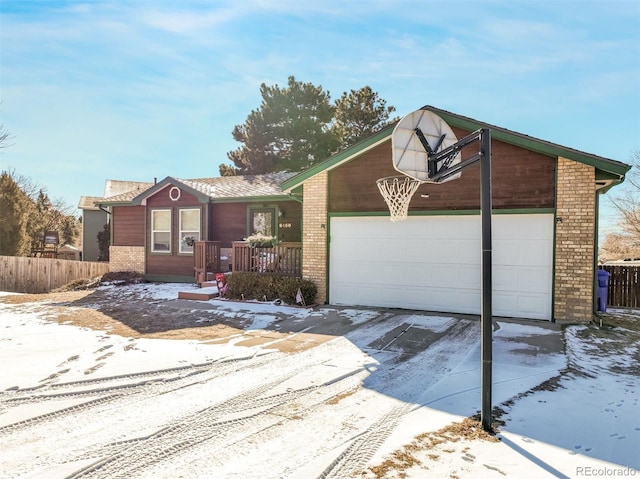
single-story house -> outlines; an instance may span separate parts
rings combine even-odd
[[[112,217],[111,270],[137,270],[156,280],[193,280],[195,251],[183,241],[188,236],[220,245],[220,256],[233,255],[235,242],[259,230],[277,236],[281,242],[299,242],[302,251],[300,275],[318,285],[317,303],[407,308],[443,312],[480,314],[480,164],[467,167],[458,180],[440,184],[421,184],[411,201],[407,221],[391,222],[388,209],[375,183],[380,178],[399,174],[392,167],[391,124],[361,142],[300,173],[179,180],[170,176],[145,190],[129,192],[100,201],[101,208],[109,210]],[[600,195],[623,181],[630,165],[535,138],[426,105],[422,108],[444,118],[459,139],[480,128],[490,128],[492,153],[493,311],[495,316],[564,321],[590,321],[596,306],[598,208]]]
[[[215,255],[215,269],[227,271],[231,268],[234,243],[238,243],[238,250],[249,255],[249,249],[243,240],[256,233],[277,238],[279,243],[273,253],[280,252],[290,258],[301,249],[301,224],[302,206],[296,195],[284,193],[279,186],[294,174],[281,172],[272,174],[191,179],[166,178],[142,190],[134,190],[99,200],[98,205],[111,214],[110,270],[115,271],[134,271],[142,273],[151,280],[166,281],[193,281],[198,242],[205,242],[216,247],[206,257]],[[261,270],[253,256],[245,265],[247,270]]]
[[[480,199],[480,163],[465,168],[460,179],[441,184],[421,184],[411,201],[407,221],[390,222],[388,209],[376,185],[377,179],[398,174],[392,166],[391,136],[393,124],[367,139],[284,182],[284,192],[301,195],[303,210],[303,277],[314,280],[319,288],[317,302],[339,305],[359,305],[479,314],[481,306]],[[497,316],[567,321],[590,321],[596,306],[599,196],[623,181],[629,165],[515,132],[430,106],[424,106],[448,123],[459,139],[481,128],[490,128],[492,155],[493,313]]]

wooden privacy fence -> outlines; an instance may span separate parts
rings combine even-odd
[[[640,265],[631,265],[627,266],[621,265],[605,265],[601,268],[610,273],[609,279],[607,305],[614,307],[640,307]]]
[[[27,293],[45,293],[78,279],[88,279],[103,275],[109,271],[109,262],[84,262],[69,260],[27,257],[0,256],[0,291]]]

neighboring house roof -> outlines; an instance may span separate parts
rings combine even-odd
[[[81,196],[80,200],[78,204],[78,208],[84,210],[96,211],[100,209],[95,204],[104,198],[100,197],[88,196]]]
[[[134,191],[138,193],[147,189],[155,184],[154,182],[138,182],[134,181],[112,180],[106,180],[104,194],[104,198],[109,198]]]
[[[147,198],[166,188],[172,186],[177,186],[195,196],[202,202],[228,202],[242,200],[242,201],[287,200],[291,198],[281,190],[281,184],[296,174],[289,172],[279,172],[260,175],[250,175],[192,179],[183,179],[168,177],[142,191],[138,190],[127,192],[101,200],[99,204],[110,205],[126,204],[137,205],[145,204]]]
[[[101,198],[97,203],[100,205],[108,205],[129,204],[136,196],[140,195],[141,191],[145,191],[151,187],[148,187],[142,190],[136,189],[106,198]]]
[[[427,105],[420,108],[437,114],[452,127],[456,127],[469,131],[475,131],[481,128],[490,128],[492,139],[517,146],[552,157],[561,157],[596,167],[596,179],[604,186],[609,187],[622,182],[626,173],[632,167],[621,162],[573,149],[473,119]],[[338,153],[325,161],[315,165],[285,182],[282,187],[284,191],[289,192],[298,187],[306,180],[325,170],[330,170],[359,156],[378,145],[390,140],[396,123],[393,123],[351,147]]]
[[[58,247],[58,252],[63,252],[67,251],[72,252],[80,252],[80,249],[74,246],[69,244],[65,244],[65,245],[59,248]]]
[[[115,204],[119,198],[123,203],[128,201],[155,184],[151,182],[142,182],[115,180],[106,180],[105,184],[104,197],[88,196],[82,196],[79,201],[78,208],[83,210],[96,211],[100,209],[99,205],[104,204],[106,197],[112,202],[116,199]]]

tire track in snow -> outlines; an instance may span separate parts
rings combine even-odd
[[[359,433],[353,441],[318,477],[318,479],[342,479],[346,477],[355,477],[365,469],[366,465],[399,423],[403,416],[416,407],[410,404],[396,407],[380,418],[363,432]]]
[[[236,372],[244,368],[253,367],[267,362],[265,357],[255,358],[252,362],[243,364],[242,361],[253,359],[250,357],[144,372],[137,374],[113,376],[73,382],[53,384],[45,389],[62,389],[62,392],[50,394],[28,394],[35,391],[42,392],[42,387],[24,389],[6,392],[0,397],[0,410],[5,411],[17,405],[38,403],[66,399],[72,399],[84,397],[98,397],[79,404],[36,416],[0,427],[0,435],[30,427],[48,420],[64,418],[69,415],[74,415],[106,403],[121,400],[130,403],[134,395],[142,395],[141,400],[151,395],[162,395],[216,378],[232,372]],[[110,383],[129,380],[142,377],[153,378],[142,382],[118,384],[97,389],[75,390],[74,387]],[[161,376],[178,372],[183,374],[172,377]],[[194,382],[195,376],[205,375]]]
[[[98,449],[81,458],[100,457],[94,464],[69,476],[68,479],[91,478],[110,478],[129,477],[138,470],[147,468],[163,461],[171,460],[177,455],[194,447],[215,442],[207,451],[211,453],[242,441],[282,422],[285,418],[281,415],[271,413],[276,409],[320,390],[327,396],[334,396],[353,387],[353,381],[346,381],[350,379],[360,381],[359,377],[365,370],[360,368],[321,384],[261,397],[266,390],[271,389],[294,376],[295,371],[280,380],[253,389],[237,396],[219,405],[208,407],[146,437],[109,445]]]
[[[466,357],[479,340],[479,325],[471,321],[460,320],[447,330],[443,338],[433,343],[423,352],[410,360],[383,373],[379,379],[372,380],[369,386],[391,396],[398,397],[408,403],[393,409],[381,417],[365,430],[356,435],[351,444],[319,475],[317,479],[339,479],[347,477],[355,477],[363,472],[370,460],[406,414],[419,407],[420,401],[412,391],[419,389],[425,391],[443,378],[460,362]],[[418,364],[429,365],[428,374]],[[456,351],[451,351],[451,344],[456,344]],[[420,388],[415,387],[416,382],[420,383]],[[408,390],[403,387],[410,384]]]
[[[96,378],[59,383],[51,383],[25,388],[18,388],[0,392],[0,401],[4,395],[8,397],[7,401],[12,400],[18,400],[22,398],[28,400],[34,397],[33,393],[35,393],[52,390],[65,389],[74,390],[80,386],[90,386],[99,384],[133,380],[138,378],[155,377],[159,376],[161,380],[168,374],[178,373],[195,374],[208,371],[216,366],[236,363],[253,359],[253,355],[240,358],[223,359],[202,363],[142,372]],[[265,355],[257,357],[261,358]]]
[[[325,373],[338,370],[333,369],[336,355],[344,350],[344,340],[337,339],[319,345],[315,348],[292,354],[271,353],[259,356],[253,355],[250,361],[237,361],[215,366],[214,373],[199,375],[194,379],[173,385],[170,390],[157,388],[162,382],[153,382],[143,387],[141,393],[132,394],[130,390],[121,390],[122,396],[103,406],[99,405],[69,414],[8,431],[10,434],[0,435],[0,450],[3,443],[11,444],[11,456],[4,456],[4,464],[22,475],[53,466],[67,468],[88,452],[95,451],[102,445],[120,442],[122,448],[130,437],[137,436],[139,440],[180,423],[182,418],[207,410],[215,400],[214,406],[241,409],[238,404],[258,398],[264,408],[264,400],[258,397],[274,386],[265,387],[263,391],[252,388],[252,392],[245,392],[251,384],[261,384],[277,377],[276,386],[284,381],[305,371],[318,367]],[[313,381],[316,375],[306,373],[299,376],[305,381]],[[290,396],[280,394],[280,403],[290,401]],[[61,450],[58,446],[59,439],[65,437],[66,445]],[[170,406],[175,400],[182,405],[180,410]],[[35,440],[40,447],[35,452],[31,446]],[[109,424],[109,428],[97,428],[102,423]],[[223,392],[228,383],[231,387],[227,394]],[[188,408],[183,401],[189,397]],[[218,421],[223,420],[218,413]],[[233,380],[229,384],[227,377]]]

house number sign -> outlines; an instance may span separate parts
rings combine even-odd
[[[181,190],[178,188],[174,186],[169,191],[169,198],[173,201],[177,201],[180,199],[181,195]]]
[[[292,224],[290,223],[279,223],[279,228],[291,228],[292,226]]]

